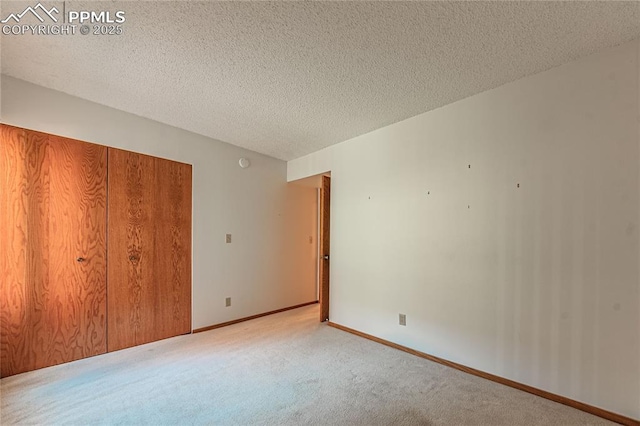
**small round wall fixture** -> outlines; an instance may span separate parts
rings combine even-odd
[[[239,159],[239,164],[241,168],[248,168],[251,164],[249,159],[243,157]]]

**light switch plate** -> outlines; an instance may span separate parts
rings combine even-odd
[[[399,325],[406,326],[406,315],[404,314],[399,314]]]
[[[231,305],[231,298],[229,297],[228,296],[225,300],[225,307],[230,307]]]

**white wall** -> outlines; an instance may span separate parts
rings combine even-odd
[[[353,139],[288,163],[289,181],[331,170],[332,176],[331,246],[332,250],[330,317],[331,321],[453,361],[628,416],[640,419],[640,187],[638,58],[639,44],[635,41],[498,88]],[[407,314],[407,327],[398,326],[398,313]]]
[[[202,136],[8,77],[2,76],[2,99],[0,120],[4,123],[193,164],[193,327],[198,328],[315,300],[315,247],[308,240],[308,229],[314,229],[316,197],[315,189],[286,184],[286,163],[282,161],[239,148]],[[247,157],[253,162],[249,169],[241,169],[238,165],[239,157]],[[232,297],[232,307],[224,308],[225,297]],[[225,244],[225,233],[232,233],[232,244]]]

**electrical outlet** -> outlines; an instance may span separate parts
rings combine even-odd
[[[404,314],[399,314],[399,325],[406,326],[406,315]]]
[[[232,235],[230,234],[226,234],[226,243],[231,243],[232,241]]]
[[[225,300],[225,307],[230,307],[231,305],[231,298],[229,297],[228,296]]]

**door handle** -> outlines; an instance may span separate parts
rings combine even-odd
[[[329,260],[329,255],[324,255],[323,258],[325,260]]]
[[[85,261],[86,259],[83,257],[79,257],[75,260],[78,262],[80,262],[80,263]]]
[[[129,260],[133,262],[133,261],[137,261],[139,258],[137,256],[131,255],[129,256]]]

